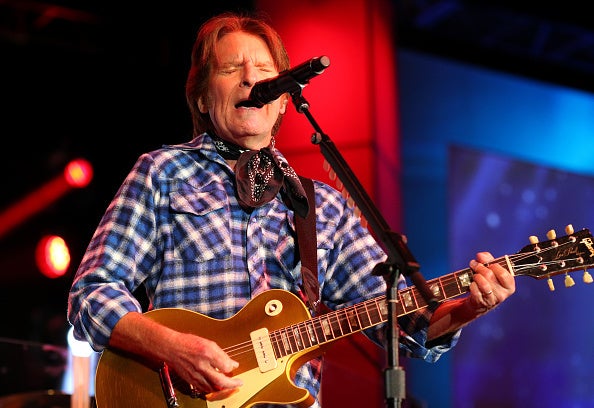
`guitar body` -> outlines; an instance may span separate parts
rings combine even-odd
[[[313,398],[307,390],[295,386],[292,380],[297,369],[309,360],[323,353],[319,346],[277,359],[276,367],[262,372],[253,349],[250,335],[254,330],[265,328],[271,331],[310,319],[309,313],[302,302],[292,293],[281,290],[269,290],[254,298],[233,317],[223,320],[214,319],[188,310],[172,308],[158,309],[147,312],[146,316],[172,329],[201,336],[215,341],[224,349],[241,347],[244,351],[237,355],[229,354],[241,364],[232,375],[242,378],[244,385],[231,393],[214,393],[201,397],[192,397],[187,391],[187,384],[174,385],[175,393],[179,407],[206,408],[246,408],[259,403],[293,404],[307,406],[313,403]],[[96,375],[96,401],[98,408],[167,407],[167,401],[162,387],[158,369],[132,356],[106,349],[100,357]]]

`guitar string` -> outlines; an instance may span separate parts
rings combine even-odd
[[[332,312],[270,332],[269,335],[275,352],[285,352],[289,354],[337,339],[343,336],[372,327],[385,321],[380,305],[385,299],[385,295]],[[567,242],[555,247],[542,248],[538,251],[524,252],[495,259],[491,263],[507,268],[508,258],[516,272],[527,269],[532,269],[536,266],[558,265],[560,261],[549,261],[543,262],[539,258],[538,262],[522,265],[516,263],[534,256],[538,256],[552,250],[557,250],[564,245],[573,244],[573,242]],[[430,280],[428,284],[440,284],[443,294],[443,300],[463,294],[468,292],[468,286],[460,286],[459,275],[474,273],[468,268],[453,273],[443,277]],[[403,306],[402,299],[399,304],[403,314],[407,314],[427,306],[423,299],[418,299],[420,293],[416,288],[412,287],[399,292],[400,297],[411,294],[415,302],[414,308],[409,310]],[[246,341],[223,349],[233,358],[240,358],[246,353],[253,355],[253,341]],[[376,323],[370,315],[369,306],[375,303],[375,310],[379,317]],[[366,316],[365,320],[372,324],[368,324],[361,321],[362,314]],[[580,258],[572,258],[565,261],[578,262]],[[356,317],[357,321],[350,320],[349,317]],[[330,329],[330,334],[323,330]],[[574,269],[581,269],[580,265]]]
[[[283,329],[275,330],[269,333],[271,338],[271,343],[276,344],[278,351],[282,350],[280,344],[287,344],[292,348],[284,351],[294,352],[291,344],[309,344],[304,341],[303,327],[307,333],[313,333],[316,339],[308,338],[310,344],[301,350],[320,344],[337,339],[345,334],[342,329],[341,322],[346,322],[349,330],[346,334],[367,329],[385,321],[380,305],[385,299],[385,295],[376,298],[313,318],[308,321],[298,323]],[[505,268],[508,268],[508,258],[515,272],[540,266],[544,276],[549,276],[551,272],[545,273],[548,265],[560,265],[565,266],[564,262],[574,262],[579,265],[565,270],[568,271],[584,269],[588,266],[581,257],[566,258],[562,261],[557,260],[543,262],[540,254],[546,255],[548,251],[557,250],[562,246],[575,243],[575,241],[568,241],[557,246],[553,246],[533,251],[519,253],[505,257],[496,258],[489,264],[498,264]],[[442,287],[443,300],[468,292],[468,286],[460,286],[459,279],[461,275],[474,274],[470,267],[433,280],[426,282],[430,285],[435,283]],[[425,307],[426,303],[421,302],[417,299],[420,293],[416,287],[410,287],[399,292],[399,306],[401,310],[399,317]],[[239,360],[248,353],[248,357],[254,357],[252,341],[247,341],[224,349],[232,357]],[[334,317],[341,335],[333,334],[326,336],[321,320],[329,320]],[[361,313],[367,314],[369,322],[373,321],[370,315],[368,305],[375,304],[375,309],[379,316],[379,322],[363,326],[360,319]],[[409,293],[415,301],[415,308],[407,311],[401,298]],[[533,256],[538,256],[536,263],[524,264],[516,264]],[[348,316],[354,316],[358,318],[354,329]],[[184,381],[174,375],[173,384],[177,385]],[[319,333],[316,329],[316,323],[322,332],[323,339],[318,338]],[[299,334],[301,341],[293,337],[295,332]],[[283,330],[286,335],[283,343]],[[333,329],[332,323],[328,328]],[[563,273],[557,270],[556,274]],[[313,327],[313,331],[307,330]]]
[[[322,325],[320,318],[314,318],[309,321],[297,323],[286,328],[274,331],[269,334],[276,340],[277,344],[281,344],[283,336],[290,348],[285,347],[286,351],[294,352],[293,345],[297,346],[298,350],[312,346],[328,341],[327,339],[318,339],[319,332],[316,328],[316,324]],[[334,340],[346,334],[366,329],[382,322],[382,319],[375,324],[365,325],[360,323],[361,309],[368,315],[367,302],[348,307],[323,316],[327,320],[336,319],[336,326],[329,325],[330,329],[339,332],[324,336]],[[444,277],[429,281],[429,283],[438,282],[447,296],[451,289],[458,287],[458,280],[457,275],[472,272],[469,268]],[[515,254],[507,257],[514,263],[554,249],[558,249],[560,247],[551,247],[535,251]],[[246,342],[226,349],[231,353],[242,353],[250,351],[252,342]],[[521,265],[514,265],[514,270],[530,269],[537,265],[541,266],[560,263],[556,261],[544,262],[540,261],[535,264]],[[504,256],[491,261],[507,268],[507,260]],[[409,313],[427,305],[417,301],[417,308],[405,311]],[[405,293],[411,292],[415,298],[419,295],[413,287],[405,291]],[[360,321],[355,325],[347,318],[351,316],[357,317]],[[373,300],[382,301],[386,297],[382,296]],[[461,291],[457,290],[457,295],[467,292],[467,290]],[[317,337],[314,339],[306,334],[312,333]],[[344,326],[348,326],[348,330],[343,330]],[[285,331],[284,337],[280,332]],[[570,259],[576,262],[577,259]]]

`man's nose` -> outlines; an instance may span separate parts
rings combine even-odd
[[[241,85],[245,87],[251,87],[256,83],[258,79],[257,75],[257,71],[255,67],[249,64],[247,64],[244,68],[242,78]]]

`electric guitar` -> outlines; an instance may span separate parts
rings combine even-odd
[[[147,317],[176,330],[191,333],[214,340],[234,359],[240,363],[233,375],[242,378],[244,385],[236,390],[202,394],[178,378],[164,365],[157,365],[114,350],[107,349],[101,354],[96,373],[96,401],[98,408],[162,407],[225,408],[246,408],[260,403],[310,405],[314,399],[308,391],[295,385],[293,380],[296,370],[307,361],[320,355],[331,342],[387,321],[387,309],[384,295],[361,303],[312,318],[304,304],[295,295],[283,290],[269,290],[255,297],[233,317],[223,320],[214,319],[188,310],[171,308],[153,310],[145,313]],[[548,241],[538,243],[536,237],[531,237],[531,243],[515,254],[499,258],[491,262],[500,264],[516,276],[528,276],[538,279],[548,278],[553,291],[551,276],[566,273],[566,286],[571,286],[573,281],[567,273],[583,269],[585,282],[590,283],[592,279],[587,271],[594,261],[594,239],[587,228],[576,233],[568,226],[566,236],[558,238],[550,231]],[[441,301],[467,293],[474,276],[472,269],[464,269],[427,282],[434,296]],[[420,293],[414,286],[398,291],[397,311],[399,317],[427,306]]]

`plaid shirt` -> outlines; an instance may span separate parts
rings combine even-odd
[[[131,311],[142,312],[141,304],[131,293],[144,284],[152,308],[172,307],[189,309],[217,319],[232,317],[255,295],[272,287],[300,294],[300,264],[295,244],[294,214],[286,205],[280,194],[270,202],[248,213],[241,208],[236,198],[233,171],[217,152],[210,137],[204,134],[185,144],[165,147],[141,156],[113,199],[94,234],[75,277],[69,298],[69,319],[78,338],[85,339],[98,352],[107,346],[112,329],[121,317]],[[337,191],[322,183],[315,181],[317,241],[321,301],[333,310],[385,294],[385,281],[371,273],[374,266],[385,259],[385,255]],[[401,346],[408,355],[434,361],[455,343],[457,334],[439,346],[428,349],[424,348],[429,310],[407,316],[398,323],[409,334],[401,338]],[[314,358],[298,371],[295,382],[316,396],[319,390],[321,361]],[[382,341],[377,327],[366,333],[377,342]]]

